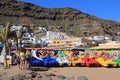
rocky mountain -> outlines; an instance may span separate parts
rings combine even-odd
[[[4,24],[9,21],[10,22],[13,24],[35,24],[37,26],[45,26],[48,30],[55,31],[59,31],[67,33],[68,35],[79,36],[89,36],[100,35],[109,36],[115,39],[120,39],[120,31],[119,33],[120,27],[120,23],[115,22],[110,20],[104,20],[94,16],[92,16],[88,14],[82,12],[78,10],[70,8],[44,8],[30,3],[26,3],[14,0],[0,0],[0,24]]]

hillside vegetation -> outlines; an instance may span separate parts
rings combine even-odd
[[[15,0],[0,0],[0,24],[5,24],[7,22],[11,22],[13,24],[26,24],[30,25],[31,24],[35,24],[37,26],[46,26],[47,29],[53,31],[59,31],[64,32],[70,35],[75,36],[89,36],[100,35],[109,36],[116,39],[119,39],[120,33],[119,34],[120,27],[120,23],[115,22],[113,21],[100,19],[100,18],[93,16],[90,15],[82,12],[78,10],[70,8],[45,8],[38,6],[35,5],[30,3],[19,2]],[[102,13],[104,13],[103,11]]]

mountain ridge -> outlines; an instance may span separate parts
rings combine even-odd
[[[55,31],[59,31],[67,33],[68,35],[77,36],[91,36],[100,35],[107,36],[118,39],[120,38],[119,35],[120,37],[119,31],[120,27],[120,23],[113,21],[109,20],[105,20],[94,16],[92,16],[86,13],[84,13],[76,9],[70,8],[44,8],[39,6],[33,5],[35,4],[27,3],[23,2],[14,0],[1,0],[0,3],[0,24],[4,24],[9,21],[10,22],[13,24],[35,24],[37,26],[45,26],[49,29],[47,30]]]

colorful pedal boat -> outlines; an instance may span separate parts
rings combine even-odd
[[[84,66],[85,64],[82,59],[83,58],[73,58],[75,57],[71,58],[72,65],[73,67],[76,66]]]
[[[117,63],[113,61],[111,60],[113,59],[108,59],[106,60],[102,57],[100,57],[95,60],[101,64],[101,66],[106,67],[116,67],[117,65]]]
[[[120,67],[120,58],[117,59],[113,61],[116,62],[118,67]]]
[[[30,65],[33,66],[43,66],[44,64],[45,63],[41,60],[34,57],[33,56],[30,60]]]
[[[59,66],[59,64],[57,60],[55,59],[57,58],[52,58],[49,56],[48,56],[43,59],[44,65],[44,67],[55,67]]]
[[[82,59],[87,67],[96,67],[100,66],[100,63],[98,61],[97,62],[95,57],[87,58],[89,57],[85,57]]]

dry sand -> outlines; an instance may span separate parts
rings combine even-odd
[[[75,80],[77,80],[77,77],[81,76],[85,76],[90,80],[120,80],[120,68],[106,68],[102,67],[96,68],[80,67],[60,67],[58,68],[49,68],[49,70],[44,72],[47,73],[53,73],[57,75],[63,75],[67,77],[69,77],[74,76],[75,78]],[[5,80],[9,79],[10,77],[15,75],[18,74],[26,74],[32,72],[28,70],[24,70],[22,71],[17,68],[19,67],[13,66],[7,69],[0,68],[0,74],[4,79]]]
[[[104,67],[98,68],[94,68],[80,67],[68,67],[64,68],[53,68],[48,71],[54,72],[52,71],[57,71],[53,73],[59,74],[63,74],[68,77],[73,76],[74,76],[76,80],[77,80],[77,77],[81,76],[85,76],[90,80],[120,80],[120,68],[102,68]]]

